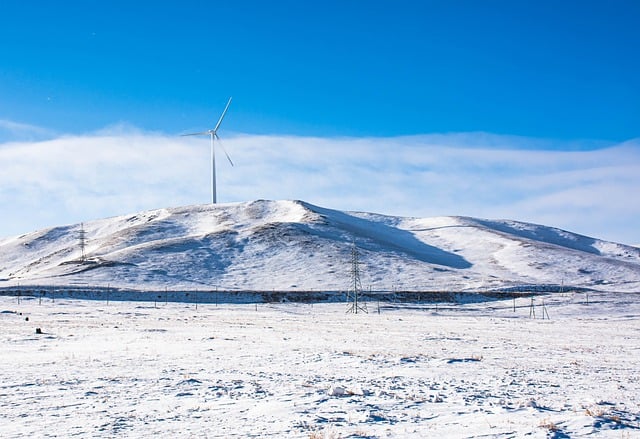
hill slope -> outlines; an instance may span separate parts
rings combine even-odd
[[[554,228],[513,221],[491,221],[465,217],[407,218],[331,210],[299,201],[259,201],[162,209],[83,223],[86,236],[86,261],[82,262],[79,241],[80,225],[62,226],[0,240],[0,287],[21,284],[94,285],[142,288],[208,288],[266,290],[288,290],[303,289],[342,290],[348,288],[352,242],[356,243],[360,253],[363,287],[376,289],[443,290],[459,291],[511,287],[522,285],[563,285],[610,291],[640,291],[640,249],[587,237]]]

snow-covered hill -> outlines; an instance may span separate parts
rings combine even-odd
[[[42,230],[16,237],[0,240],[0,287],[19,285],[90,285],[150,289],[155,288],[271,290],[345,290],[349,284],[352,242],[359,250],[363,288],[376,290],[478,291],[516,287],[523,285],[561,285],[609,291],[640,291],[640,249],[587,237],[550,227],[506,220],[492,221],[466,217],[404,218],[367,213],[345,212],[318,207],[302,201],[259,201],[162,209]],[[86,261],[81,261],[80,231],[82,226],[86,236]]]

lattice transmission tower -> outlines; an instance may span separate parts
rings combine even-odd
[[[80,229],[78,232],[78,236],[79,244],[81,251],[81,257],[80,261],[84,263],[86,259],[86,232],[84,228],[83,223],[80,224]]]
[[[348,304],[347,313],[352,313],[356,314],[360,311],[368,313],[366,302],[361,301],[362,291],[360,276],[360,268],[359,253],[354,241],[352,244],[351,255],[351,275],[350,288],[347,293],[347,302]]]

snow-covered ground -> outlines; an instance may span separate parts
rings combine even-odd
[[[298,437],[302,438],[391,437],[594,437],[625,438],[640,437],[640,384],[638,378],[640,351],[640,302],[638,294],[567,293],[535,298],[535,318],[531,318],[531,298],[511,300],[468,304],[386,304],[368,303],[369,314],[345,314],[345,303],[303,304],[196,304],[64,299],[0,297],[0,437]]]

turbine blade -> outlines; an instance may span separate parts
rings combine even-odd
[[[214,134],[218,129],[227,111],[232,100],[232,97],[230,97],[219,119],[213,130]]]
[[[190,133],[184,134],[179,135],[181,136],[187,136],[204,135],[208,135],[210,134],[207,130],[206,132]]]
[[[215,138],[218,142],[219,147],[220,146],[229,162],[232,165],[230,166],[234,166],[234,164],[226,150],[222,144],[218,135],[216,134],[215,133]]]

